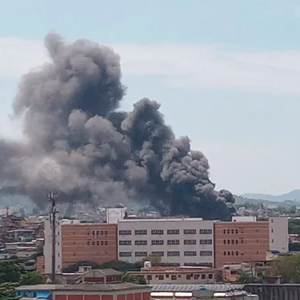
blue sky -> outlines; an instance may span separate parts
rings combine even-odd
[[[124,83],[129,87],[123,103],[123,109],[131,109],[133,103],[143,97],[149,97],[161,103],[161,110],[177,135],[187,135],[191,138],[193,147],[203,151],[210,161],[212,179],[219,188],[227,188],[238,194],[249,192],[272,193],[277,194],[300,188],[300,141],[299,137],[300,119],[300,41],[299,37],[300,19],[300,2],[291,1],[192,0],[114,0],[110,1],[92,0],[78,1],[0,0],[1,7],[0,14],[0,133],[11,138],[20,136],[20,123],[11,123],[8,117],[20,77],[30,69],[46,61],[42,43],[43,37],[53,29],[70,40],[84,38],[111,45],[121,56]]]

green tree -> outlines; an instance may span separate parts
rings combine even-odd
[[[13,283],[8,282],[0,284],[0,299],[3,300],[16,300],[20,298],[18,297],[16,297],[15,294],[15,289],[18,285],[18,283]]]
[[[21,277],[21,269],[19,265],[15,262],[9,259],[5,259],[0,261],[0,285],[1,283],[12,282],[19,282],[19,281]]]
[[[293,283],[300,283],[300,254],[295,254],[297,255],[282,256],[273,261],[267,272],[268,276],[280,276],[284,282]]]
[[[255,282],[255,278],[250,274],[249,273],[241,272],[238,277],[236,281],[236,283],[244,284],[251,283]]]
[[[41,284],[45,283],[45,278],[39,273],[35,271],[31,272],[30,272],[23,274],[22,275],[20,281],[20,285],[34,285]]]
[[[124,282],[127,282],[139,284],[147,284],[147,283],[144,277],[143,276],[139,276],[131,275],[128,274],[123,278]]]

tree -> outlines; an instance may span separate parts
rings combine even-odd
[[[140,276],[130,275],[129,274],[125,276],[123,280],[125,281],[123,282],[127,282],[139,284],[147,284],[147,283],[144,277],[142,276]]]
[[[18,297],[16,297],[15,294],[15,289],[18,285],[18,283],[13,283],[8,282],[0,284],[0,299],[3,300],[16,300],[20,298]]]
[[[21,269],[19,265],[13,261],[9,259],[5,259],[0,261],[0,285],[1,283],[12,282],[19,282],[19,281],[21,277]]]
[[[241,272],[238,277],[236,281],[236,283],[245,284],[251,283],[255,282],[255,278],[250,274],[249,273]]]
[[[297,255],[283,256],[279,257],[275,260],[272,263],[267,272],[268,276],[280,276],[284,282],[293,283],[300,283],[300,254],[295,254]]]
[[[143,259],[144,263],[146,261],[150,261],[153,267],[154,266],[158,266],[161,262],[161,256],[154,254],[150,254],[145,258]]]
[[[23,274],[22,275],[20,281],[20,285],[34,285],[41,284],[45,283],[45,279],[42,275],[35,271],[31,272],[30,272]]]

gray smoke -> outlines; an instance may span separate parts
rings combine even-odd
[[[176,139],[170,127],[165,124],[163,116],[159,111],[160,104],[145,98],[136,103],[132,112],[126,113],[117,110],[126,90],[121,81],[120,58],[110,48],[84,40],[68,43],[59,35],[50,32],[45,39],[45,45],[52,61],[36,71],[23,76],[14,104],[14,112],[17,117],[24,116],[24,135],[27,141],[20,143],[0,142],[0,176],[2,192],[6,191],[25,194],[31,197],[41,208],[47,204],[46,195],[48,191],[59,191],[61,196],[60,200],[68,203],[83,202],[94,204],[110,204],[132,201],[147,201],[159,210],[162,215],[183,215],[213,219],[228,219],[234,210],[234,199],[231,193],[224,190],[219,192],[215,191],[215,185],[210,181],[208,160],[201,152],[190,150],[190,140],[186,137]]]

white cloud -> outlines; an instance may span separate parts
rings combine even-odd
[[[278,52],[246,53],[233,51],[227,48],[198,45],[162,44],[143,45],[129,44],[117,44],[112,46],[121,57],[122,69],[125,74],[134,75],[164,75],[164,82],[169,86],[188,88],[206,87],[217,89],[223,88],[228,89],[242,89],[291,95],[300,95],[300,51],[290,52]],[[26,40],[15,38],[0,38],[0,78],[17,78],[32,68],[37,66],[46,61],[47,57],[42,41]]]

